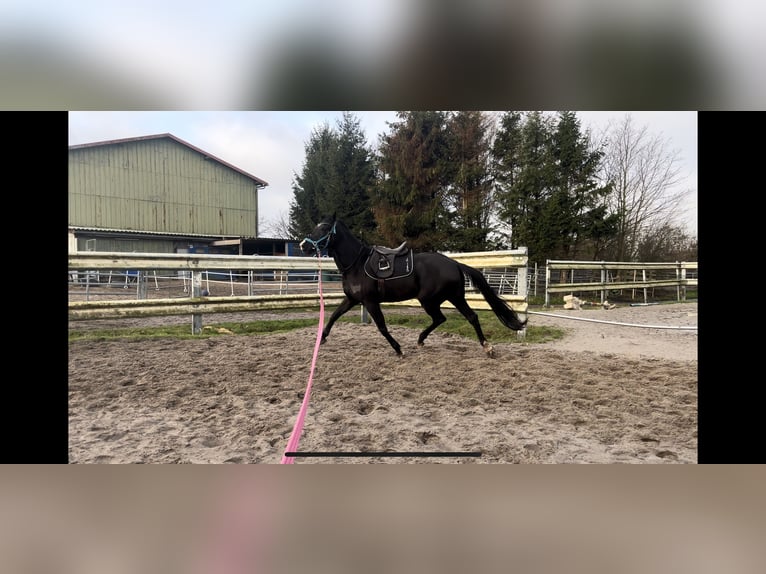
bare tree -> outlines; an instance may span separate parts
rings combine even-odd
[[[290,231],[289,220],[289,215],[281,210],[278,215],[275,217],[266,221],[262,220],[259,223],[259,230],[263,230],[259,234],[260,237],[266,237],[274,239],[285,239],[287,240],[294,239]]]
[[[645,234],[671,224],[682,213],[681,204],[692,190],[678,190],[677,185],[683,180],[679,152],[668,148],[669,142],[660,135],[651,133],[647,126],[635,127],[631,114],[626,114],[621,120],[609,126],[605,132],[603,174],[604,179],[613,184],[613,190],[608,199],[609,210],[619,216],[618,231],[614,248],[614,259],[621,261],[633,261],[638,255],[638,248]]]

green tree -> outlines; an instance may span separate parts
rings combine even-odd
[[[492,198],[492,184],[490,164],[489,119],[482,111],[459,111],[450,116],[447,123],[447,132],[449,151],[449,161],[447,172],[449,179],[449,187],[445,196],[445,202],[450,218],[450,230],[445,247],[454,251],[479,251],[488,249],[488,236],[491,230]]]
[[[293,237],[302,237],[308,234],[323,216],[333,214],[344,221],[354,233],[363,238],[374,234],[375,224],[370,207],[370,192],[375,182],[374,158],[367,143],[358,118],[349,112],[344,112],[335,130],[326,123],[313,130],[309,141],[306,145],[306,155],[301,174],[295,176],[293,183],[293,197],[290,204],[290,231]]]
[[[494,186],[494,210],[503,214],[498,220],[498,226],[511,241],[506,243],[501,234],[495,245],[499,248],[504,248],[509,244],[514,245],[513,229],[519,224],[517,210],[509,210],[504,207],[508,202],[512,202],[512,190],[521,167],[520,153],[521,141],[521,128],[523,121],[522,113],[515,111],[505,111],[500,118],[499,126],[492,145],[491,161]]]
[[[552,258],[565,259],[575,259],[582,254],[587,259],[593,258],[593,251],[603,244],[604,239],[612,236],[616,230],[616,216],[607,214],[606,198],[611,191],[611,184],[599,185],[599,172],[604,154],[601,149],[592,149],[588,135],[582,133],[579,119],[573,111],[558,112],[558,119],[552,140],[552,156],[556,170],[556,182],[547,205],[548,232],[556,237],[558,245],[553,249]]]
[[[540,112],[529,112],[518,130],[518,144],[515,150],[516,157],[513,168],[512,183],[504,186],[502,192],[498,194],[498,214],[501,219],[510,225],[512,246],[528,246],[530,261],[542,263],[555,251],[557,239],[550,233],[550,226],[554,224],[557,217],[557,203],[561,203],[561,198],[552,197],[552,191],[556,182],[556,173],[552,151],[552,121]],[[511,140],[515,138],[517,134],[508,135],[503,133],[503,126],[499,137]]]
[[[337,146],[335,135],[327,122],[313,129],[309,140],[305,146],[305,158],[301,174],[295,175],[292,186],[293,194],[290,204],[290,217],[289,230],[293,237],[298,238],[308,235],[326,211],[325,198],[329,195],[327,189],[330,184],[332,159]]]
[[[369,241],[376,236],[376,223],[371,207],[371,194],[376,179],[375,161],[358,118],[350,112],[345,112],[339,121],[337,134],[338,142],[335,171],[330,190],[331,196],[328,201],[332,208],[327,210],[327,214],[334,213],[362,240]]]
[[[501,118],[499,129],[493,145],[493,168],[495,179],[498,218],[508,232],[513,247],[528,246],[530,261],[544,264],[547,259],[591,258],[595,254],[603,251],[615,233],[616,217],[609,214],[607,198],[611,192],[611,185],[601,183],[600,174],[604,152],[592,145],[589,134],[582,132],[579,120],[574,112],[563,111],[552,117],[537,111],[524,114],[506,111]]]
[[[448,144],[446,132],[446,113],[438,111],[397,112],[398,121],[390,122],[391,133],[382,135],[378,159],[378,180],[373,199],[373,211],[378,227],[380,241],[389,245],[397,244],[406,238],[416,250],[432,250],[440,248],[445,242],[448,228],[447,214],[443,203],[447,177]]]

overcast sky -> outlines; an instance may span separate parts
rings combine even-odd
[[[301,173],[305,156],[305,147],[314,129],[326,122],[333,128],[343,113],[339,111],[257,111],[253,112],[233,111],[209,112],[188,111],[168,112],[119,111],[69,112],[69,145],[165,133],[169,133],[269,183],[259,194],[260,221],[262,225],[281,218],[288,219],[294,176]],[[692,190],[679,223],[685,225],[691,234],[697,234],[697,112],[641,111],[618,111],[598,112],[578,112],[583,128],[598,131],[610,121],[619,120],[630,113],[636,127],[647,126],[650,132],[666,139],[669,149],[679,150],[683,179],[679,189]],[[389,131],[386,123],[396,120],[394,111],[354,111],[366,133],[368,144],[376,146],[379,134]]]

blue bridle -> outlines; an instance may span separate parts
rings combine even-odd
[[[331,238],[336,232],[336,226],[337,222],[335,222],[332,227],[332,228],[328,233],[316,240],[311,239],[310,237],[306,237],[299,245],[300,248],[303,249],[303,244],[307,242],[313,246],[317,253],[321,253],[322,250],[328,247]],[[321,241],[325,241],[325,245],[320,245]]]

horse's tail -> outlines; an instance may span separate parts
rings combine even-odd
[[[513,330],[519,331],[525,328],[527,320],[521,321],[515,311],[510,307],[506,301],[499,297],[495,291],[489,284],[484,276],[480,271],[462,263],[458,263],[460,268],[472,281],[473,285],[477,287],[500,321],[507,327]]]

